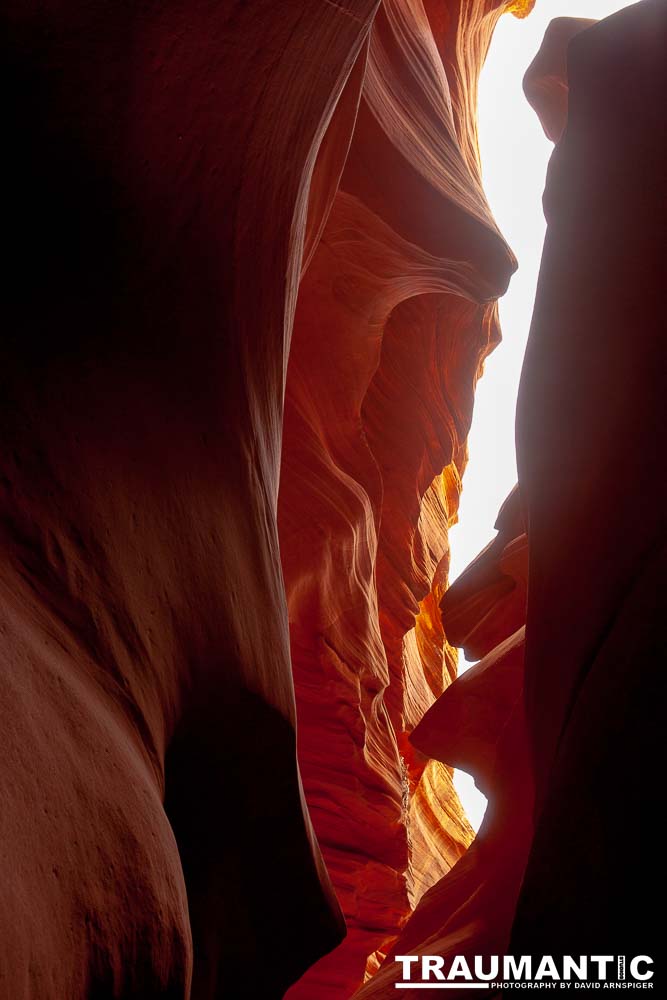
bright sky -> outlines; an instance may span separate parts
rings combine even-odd
[[[549,21],[561,15],[600,19],[628,5],[626,0],[537,0],[534,11],[523,21],[506,14],[498,24],[480,81],[479,102],[480,143],[486,194],[499,227],[518,258],[519,266],[499,307],[504,341],[487,360],[484,378],[478,383],[473,423],[469,441],[470,459],[464,478],[459,523],[451,532],[452,561],[451,579],[455,578],[490,540],[499,507],[516,482],[514,430],[515,409],[521,366],[530,324],[545,227],[541,201],[548,159],[553,148],[522,93],[522,76],[538,50]],[[455,784],[473,827],[478,829],[487,803],[467,774],[456,771]]]

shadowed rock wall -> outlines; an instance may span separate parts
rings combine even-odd
[[[315,4],[306,2],[95,2],[8,4],[5,9],[7,115],[6,312],[1,344],[0,621],[2,751],[0,755],[0,992],[6,998],[188,997],[230,996],[278,998],[309,964],[338,941],[344,931],[303,803],[296,762],[295,712],[276,518],[285,366],[305,242],[310,179],[320,152],[309,225],[315,230],[334,196],[354,119],[354,106],[337,103],[365,44],[375,0]],[[320,144],[331,121],[337,140]]]
[[[513,949],[527,952],[652,955],[656,963],[656,988],[664,978],[660,960],[665,948],[653,911],[665,877],[663,855],[651,853],[650,872],[628,848],[625,808],[641,830],[652,828],[655,802],[664,783],[664,742],[667,484],[662,466],[666,449],[665,330],[667,128],[665,124],[667,9],[663,3],[646,0],[596,24],[573,39],[568,50],[569,106],[567,128],[551,159],[545,198],[548,227],[532,325],[521,383],[517,421],[519,472],[529,525],[530,557],[526,655],[526,712],[536,779],[536,831],[514,925]],[[626,497],[633,513],[626,528],[618,520]],[[564,622],[568,625],[566,648],[554,648]]]

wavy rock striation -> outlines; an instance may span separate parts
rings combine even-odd
[[[476,82],[496,20],[505,11],[526,12],[530,0],[280,2],[218,3],[202,0],[129,6],[100,2],[9,4],[9,88],[16,97],[6,124],[9,158],[7,333],[1,347],[0,611],[2,688],[0,970],[10,999],[278,997],[343,934],[340,916],[309,820],[296,761],[296,718],[289,643],[298,705],[299,755],[308,803],[349,929],[347,941],[294,988],[292,1000],[348,996],[377,965],[424,892],[457,862],[471,838],[442,759],[427,760],[407,738],[455,673],[439,607],[448,579],[447,529],[456,512],[474,389],[485,356],[499,339],[496,302],[515,264],[491,217],[481,187],[475,120]]]
[[[472,837],[451,785],[451,769],[414,751],[408,735],[455,675],[455,658],[443,631],[439,602],[446,588],[449,557],[446,531],[456,515],[475,385],[484,358],[499,339],[495,298],[504,291],[515,262],[492,220],[481,187],[474,104],[478,76],[496,20],[509,5],[490,3],[440,5],[409,0],[385,0],[373,23],[355,130],[338,192],[300,288],[287,380],[279,520],[299,721],[299,759],[314,825],[349,927],[345,944],[313,968],[289,994],[291,1000],[348,996],[377,965],[423,893],[458,861]]]
[[[419,751],[430,758],[469,772],[489,800],[483,823],[474,842],[452,871],[425,893],[378,973],[355,996],[362,1000],[388,1000],[396,994],[396,983],[402,981],[402,964],[394,962],[394,955],[438,955],[450,960],[456,955],[466,956],[472,968],[474,955],[502,955],[506,950],[531,835],[532,790],[523,704],[526,588],[528,550],[517,490],[513,491],[501,510],[496,526],[498,535],[453,584],[441,602],[443,622],[448,638],[480,661],[452,682],[415,729],[410,740]],[[422,992],[402,987],[401,995],[418,998]]]
[[[423,897],[378,974],[357,993],[358,1000],[390,1000],[402,971],[392,954],[483,955],[643,954],[658,958],[663,944],[652,910],[664,876],[664,863],[651,855],[651,878],[626,860],[628,828],[619,818],[619,789],[632,789],[637,810],[653,802],[666,766],[663,736],[666,494],[655,456],[664,452],[667,423],[660,357],[663,320],[666,138],[663,107],[654,97],[667,89],[665,5],[647,0],[595,25],[555,25],[527,77],[527,91],[541,78],[559,77],[563,87],[532,89],[548,135],[561,136],[550,165],[545,204],[549,223],[531,333],[522,377],[517,430],[521,495],[530,539],[527,543],[516,493],[500,512],[498,536],[445,594],[441,604],[445,634],[479,662],[450,685],[412,734],[413,744],[430,757],[470,770],[490,801],[479,836],[457,866]],[[619,455],[622,459],[622,483],[632,483],[633,528],[619,536]]]

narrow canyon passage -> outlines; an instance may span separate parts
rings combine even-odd
[[[665,443],[664,341],[667,10],[664,0],[645,0],[598,22],[612,4],[552,0],[175,0],[124,5],[107,0],[24,0],[3,12],[7,76],[5,326],[0,345],[0,1000],[381,1000],[479,984],[442,978],[480,957],[610,956],[612,981],[659,985],[661,940],[655,914],[665,863],[649,811],[664,783]],[[455,773],[471,775],[489,804],[475,836],[474,803]],[[472,666],[457,675],[457,649]]]
[[[422,834],[415,838],[414,819],[423,824],[423,775],[410,802],[407,875],[409,905],[416,910],[393,947],[388,939],[392,920],[402,923],[400,895],[385,896],[388,872],[371,864],[378,841],[370,834],[360,858],[354,837],[346,844],[345,825],[357,810],[375,809],[374,780],[349,785],[342,760],[350,755],[335,741],[336,778],[348,807],[334,817],[323,794],[329,781],[326,739],[302,729],[301,743],[306,787],[313,800],[315,825],[331,871],[337,872],[343,850],[342,899],[348,925],[347,941],[306,975],[289,995],[295,997],[344,995],[353,950],[358,940],[381,942],[376,955],[380,961],[390,945],[389,959],[376,977],[372,953],[364,975],[373,977],[359,997],[389,997],[401,971],[391,954],[479,954],[501,954],[506,948],[532,833],[533,808],[531,750],[522,709],[529,538],[520,494],[513,490],[517,475],[514,442],[514,419],[520,372],[532,314],[545,229],[542,194],[553,144],[563,130],[565,118],[557,125],[561,91],[568,89],[565,55],[570,38],[622,7],[622,3],[602,0],[587,7],[584,20],[576,3],[553,4],[520,21],[505,18],[499,23],[480,85],[480,139],[484,179],[505,235],[523,264],[499,304],[504,341],[484,362],[485,376],[476,386],[476,410],[465,473],[462,508],[448,507],[452,540],[461,539],[458,560],[455,545],[434,573],[431,594],[420,607],[412,640],[409,612],[401,619],[396,598],[401,562],[391,553],[393,575],[384,589],[384,543],[402,544],[393,522],[409,519],[407,447],[417,451],[425,432],[404,426],[429,409],[424,376],[433,355],[418,354],[423,371],[415,373],[414,355],[427,316],[414,298],[409,312],[397,309],[386,325],[377,373],[361,405],[363,437],[355,464],[342,464],[359,486],[364,450],[383,456],[374,472],[370,511],[380,509],[379,587],[357,597],[357,615],[333,622],[342,638],[329,647],[338,659],[328,676],[336,691],[343,665],[357,660],[354,631],[379,619],[381,644],[373,656],[387,655],[390,683],[379,666],[371,671],[377,703],[394,706],[397,678],[408,689],[422,670],[434,671],[424,653],[434,650],[419,635],[425,619],[432,644],[436,629],[444,628],[445,642],[458,646],[475,666],[456,683],[425,716],[409,738],[415,748],[432,761],[458,765],[453,784],[478,829],[486,805],[482,792],[493,794],[493,806],[479,836],[448,877],[445,871],[422,897],[434,875],[432,847],[427,868],[420,857]],[[377,769],[396,735],[401,762],[410,763],[414,753],[402,739],[401,726],[409,734],[428,704],[427,698],[412,716],[388,714],[384,754],[363,762]],[[292,635],[298,635],[297,706],[299,702],[299,662],[311,678],[316,647],[302,648],[303,621],[298,608],[291,618]],[[400,330],[404,348],[388,379],[384,373],[385,357],[400,316],[409,320]],[[454,582],[445,595],[437,591],[442,617],[433,624],[433,595],[445,565]],[[337,583],[332,574],[317,582],[321,602],[330,602]],[[320,280],[311,313],[321,321],[334,313],[330,303],[322,307]],[[318,713],[318,725],[332,725],[340,695]],[[299,717],[307,723],[317,697],[311,686]],[[448,779],[442,770],[431,779],[439,804]],[[494,525],[499,531],[491,547],[464,569],[491,536]],[[372,184],[386,184],[381,158],[375,165]],[[361,748],[370,723],[362,706],[365,721],[356,734]],[[415,864],[426,876],[409,894]],[[326,324],[328,351],[335,350],[335,327]],[[311,393],[311,423],[323,397]],[[436,827],[444,822],[429,806],[427,822]],[[384,397],[369,404],[379,376]],[[392,415],[400,416],[400,436],[394,441]],[[290,380],[288,376],[287,445],[289,450]],[[317,772],[311,771],[309,755],[319,753]],[[363,426],[367,414],[376,415],[376,427]],[[419,410],[410,410],[412,395],[419,393]],[[345,452],[333,448],[334,469]],[[396,856],[389,858],[389,868],[400,874]],[[327,258],[326,274],[336,270],[333,257]],[[411,395],[399,392],[407,375]],[[356,163],[354,143],[362,139],[355,132],[350,161]],[[336,556],[330,552],[325,562],[335,568]],[[375,816],[368,830],[381,828]],[[358,975],[364,948],[356,957]],[[320,669],[327,676],[327,653]],[[373,190],[367,175],[365,196]],[[310,358],[322,348],[310,345]],[[521,79],[534,58],[524,86]],[[330,503],[341,484],[329,491]],[[325,434],[333,435],[331,416]],[[375,513],[370,538],[378,528]],[[334,392],[343,384],[334,376]],[[364,652],[358,662],[370,666]],[[345,223],[348,236],[353,215]]]

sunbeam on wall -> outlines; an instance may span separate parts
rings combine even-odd
[[[541,200],[548,160],[553,146],[544,134],[537,117],[523,95],[522,77],[540,45],[546,29],[552,18],[567,16],[601,19],[628,5],[616,0],[538,0],[534,10],[524,21],[505,15],[498,24],[480,82],[479,99],[479,135],[486,194],[500,228],[518,258],[519,268],[499,306],[504,341],[486,363],[485,375],[478,384],[472,428],[469,440],[470,458],[464,481],[458,525],[451,535],[453,580],[492,538],[494,521],[501,503],[516,482],[514,427],[515,409],[521,366],[530,324],[545,227]],[[455,784],[473,827],[478,829],[487,803],[468,774],[456,771]],[[462,660],[459,670],[470,666]]]

